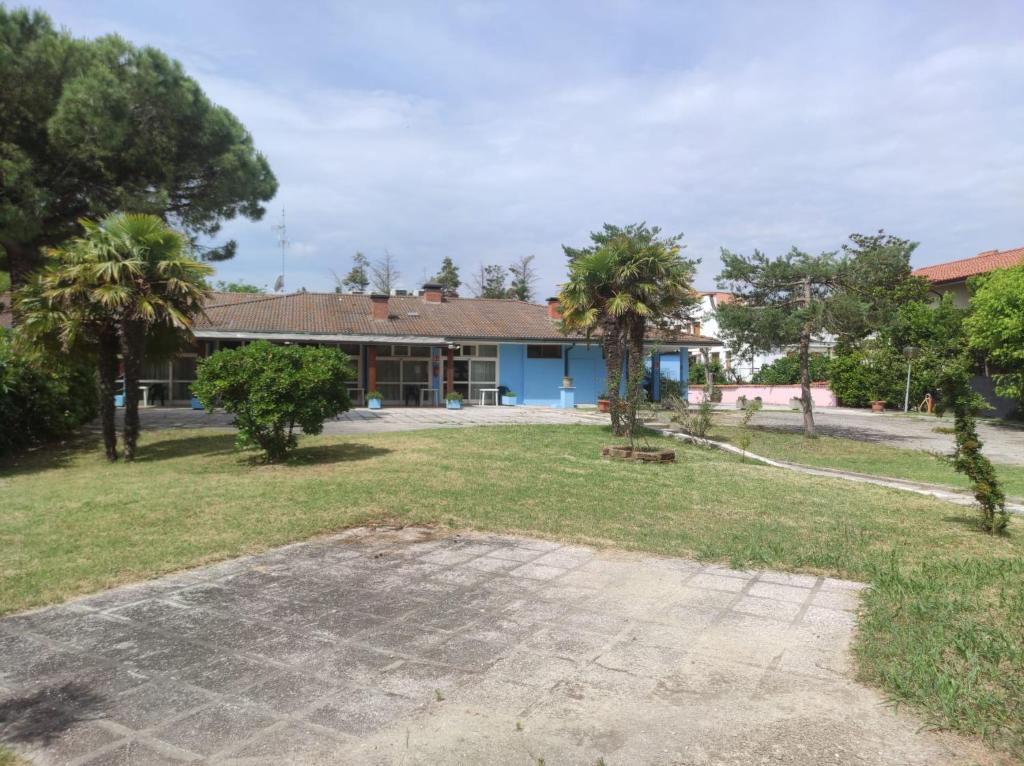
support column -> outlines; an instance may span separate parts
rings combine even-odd
[[[680,381],[683,399],[688,401],[689,360],[689,349],[684,347],[679,349],[680,363]]]
[[[377,387],[377,348],[374,344],[367,347],[367,394],[372,391],[375,391]]]
[[[661,399],[660,382],[660,352],[656,351],[652,352],[651,367],[651,400],[658,403]]]
[[[446,395],[454,391],[454,349],[450,346],[447,348],[445,374],[446,379],[445,386],[445,395]]]

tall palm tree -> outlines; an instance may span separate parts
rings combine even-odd
[[[644,340],[649,325],[665,323],[678,315],[696,299],[692,284],[696,263],[681,256],[680,236],[661,238],[659,227],[649,227],[642,223],[623,227],[605,226],[602,232],[594,235],[596,247],[575,252],[569,266],[569,279],[562,289],[563,322],[567,328],[589,333],[600,328],[605,350],[608,391],[611,403],[613,431],[619,435],[625,428],[632,429],[645,368]],[[619,403],[623,355],[628,359],[626,408]]]
[[[97,222],[81,221],[85,234],[51,253],[50,263],[35,284],[25,290],[18,301],[26,331],[38,337],[56,336],[65,350],[89,350],[98,361],[101,418],[107,457],[114,461],[118,456],[113,406],[119,350],[123,358],[125,388],[124,459],[134,460],[139,429],[138,393],[148,335],[174,333],[190,336],[193,317],[201,310],[201,302],[209,292],[205,279],[213,269],[192,256],[188,238],[168,227],[160,218],[150,215],[117,213]]]
[[[119,339],[116,319],[95,301],[93,294],[96,284],[94,244],[85,238],[76,238],[47,253],[43,270],[19,291],[16,298],[20,319],[18,334],[33,344],[56,345],[61,352],[92,358],[97,364],[100,402],[99,407],[106,457],[113,462],[118,457],[114,398],[117,383]]]
[[[615,295],[616,264],[611,251],[605,247],[594,250],[581,253],[570,262],[568,280],[562,287],[559,297],[563,329],[568,332],[583,332],[589,340],[596,331],[599,335],[605,357],[606,373],[605,391],[610,403],[609,410],[613,434],[621,434],[621,414],[620,397],[624,347],[621,329],[616,317],[609,312],[608,305]]]
[[[166,328],[190,336],[193,317],[202,310],[202,301],[210,294],[206,279],[214,270],[193,256],[188,238],[167,226],[159,217],[146,214],[115,213],[97,223],[85,222],[86,236],[93,244],[96,285],[92,291],[93,299],[115,318],[120,335],[124,369],[125,393],[124,454],[126,460],[134,460],[139,430],[138,399],[143,367],[147,334],[154,330]]]

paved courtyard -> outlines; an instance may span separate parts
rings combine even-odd
[[[607,416],[602,416],[593,410],[564,410],[547,407],[525,406],[486,406],[472,405],[457,411],[451,411],[441,407],[386,408],[374,411],[366,408],[356,408],[324,423],[324,434],[350,434],[488,425],[588,423],[594,424],[607,423]],[[221,410],[210,413],[182,407],[153,407],[139,409],[143,430],[165,428],[230,428],[234,417]],[[123,410],[117,410],[118,424],[123,417]],[[98,431],[100,422],[96,421],[91,426]]]
[[[827,578],[732,570],[685,560],[605,552],[532,539],[452,534],[409,528],[350,532],[115,590],[45,610],[0,619],[0,739],[38,764],[405,764],[608,764],[946,764],[967,760],[961,741],[920,731],[919,722],[884,705],[880,695],[851,681],[848,652],[860,586]]]

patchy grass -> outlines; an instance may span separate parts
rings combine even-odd
[[[0,744],[0,766],[29,766],[28,762],[21,758],[13,752]]]
[[[921,451],[893,447],[878,443],[826,436],[820,436],[809,441],[801,433],[756,425],[756,415],[750,430],[751,442],[747,450],[765,457],[818,467],[841,469],[883,477],[898,478],[965,489],[970,485],[965,477],[956,473],[944,456]],[[994,466],[1008,497],[1024,498],[1024,467],[999,464]],[[717,418],[709,434],[710,438],[739,445],[742,429],[729,423],[735,419]]]
[[[1024,756],[1024,557],[1020,534],[994,538],[979,531],[970,511],[924,497],[780,471],[718,452],[672,442],[680,459],[670,466],[601,461],[598,448],[611,441],[604,427],[580,426],[493,427],[306,439],[287,465],[262,466],[232,449],[232,434],[208,429],[145,433],[138,463],[108,465],[96,446],[37,452],[0,468],[0,613],[55,602],[79,594],[368,522],[385,520],[524,534],[728,562],[734,565],[822,573],[872,582],[856,647],[861,676],[882,686],[893,700],[914,704],[931,724],[983,736],[1002,748]]]

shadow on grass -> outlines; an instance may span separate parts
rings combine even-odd
[[[313,465],[368,460],[390,454],[393,450],[364,444],[344,442],[335,444],[299,447],[290,454],[285,465]]]
[[[235,453],[235,434],[227,433],[204,433],[181,438],[167,438],[154,442],[145,441],[140,445],[135,462],[142,463],[189,457],[198,455],[211,456],[220,456]],[[143,431],[143,440],[146,435]]]
[[[50,745],[78,722],[96,717],[103,707],[104,698],[86,685],[74,681],[37,690],[22,696],[13,696],[0,703],[0,742],[15,745]]]
[[[102,442],[100,435],[87,432],[78,434],[61,441],[40,445],[0,459],[0,478],[62,468],[68,466],[77,454],[100,449]]]

